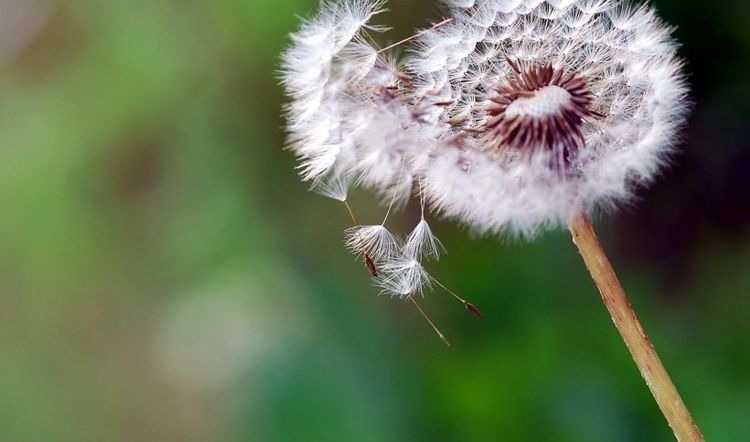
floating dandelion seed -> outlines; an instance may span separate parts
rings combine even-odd
[[[369,20],[384,11],[384,1],[347,0],[336,3],[325,0],[319,14],[292,36],[292,46],[283,56],[282,80],[291,101],[287,108],[289,145],[299,158],[301,177],[322,194],[344,202],[355,225],[347,231],[346,247],[362,257],[381,292],[413,302],[444,342],[449,343],[414,299],[434,284],[462,302],[468,311],[480,317],[479,310],[432,277],[425,268],[427,259],[436,259],[443,247],[428,225],[430,213],[455,219],[481,233],[508,233],[530,238],[544,229],[568,226],[614,320],[666,418],[680,441],[699,441],[703,439],[638,322],[586,216],[629,200],[638,187],[648,184],[668,161],[687,113],[687,91],[671,31],[649,6],[634,7],[622,0],[447,0],[448,18],[393,45],[381,49],[372,37],[385,28],[371,25]],[[360,226],[346,200],[351,184],[373,190],[389,205],[381,225]],[[415,229],[402,242],[386,226],[388,215],[416,195],[423,210]],[[409,54],[398,60],[389,50],[410,43]]]
[[[365,253],[375,262],[387,262],[397,256],[399,252],[399,241],[384,225],[372,225],[368,226],[358,225],[347,229],[346,234],[346,247],[353,253],[358,254]]]

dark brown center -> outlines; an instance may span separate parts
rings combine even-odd
[[[558,165],[569,163],[572,156],[585,145],[585,139],[581,129],[586,120],[602,116],[589,108],[594,100],[594,96],[585,77],[554,68],[550,65],[532,66],[522,70],[515,63],[507,60],[517,74],[508,78],[506,83],[497,89],[489,109],[490,118],[484,127],[498,149],[513,149],[523,153],[530,153],[543,149],[552,153]]]

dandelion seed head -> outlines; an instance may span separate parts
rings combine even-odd
[[[347,232],[347,246],[356,254],[371,254],[378,265],[378,284],[384,293],[404,297],[420,292],[431,283],[422,261],[437,257],[442,247],[424,218],[434,214],[456,220],[481,233],[507,233],[528,237],[546,229],[558,227],[581,215],[630,201],[637,189],[650,183],[664,168],[674,150],[689,107],[683,69],[671,31],[650,6],[633,6],[625,0],[445,0],[447,19],[414,35],[402,52],[372,40],[383,27],[371,25],[372,18],[383,11],[386,2],[369,0],[324,1],[318,14],[291,36],[291,46],[283,56],[281,79],[291,103],[286,107],[289,147],[298,156],[300,176],[322,194],[344,201],[352,185],[375,191],[391,212],[417,196],[423,209],[421,220],[402,245],[384,226],[361,226]]]
[[[452,136],[460,138],[459,148],[436,147],[431,162],[423,167],[426,195],[437,211],[471,226],[481,232],[510,232],[528,235],[563,224],[575,216],[629,201],[638,188],[649,183],[662,170],[679,138],[677,134],[687,115],[686,87],[670,28],[663,23],[649,6],[634,7],[620,0],[486,0],[478,1],[449,1],[452,24],[421,34],[407,63],[414,78],[413,97],[439,95],[451,103],[435,116],[443,140]]]

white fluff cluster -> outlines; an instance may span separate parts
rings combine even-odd
[[[385,6],[382,1],[344,0],[323,3],[320,13],[292,36],[292,46],[283,57],[282,78],[291,101],[287,110],[290,146],[299,157],[302,178],[323,194],[345,202],[350,184],[368,187],[398,206],[416,193],[429,210],[461,221],[479,232],[510,232],[530,236],[542,229],[567,223],[574,217],[630,199],[635,188],[651,181],[668,159],[687,114],[686,88],[671,31],[649,6],[634,7],[622,0],[447,0],[448,20],[416,34],[408,55],[397,62],[370,38],[381,29],[368,23]],[[420,262],[441,248],[423,219],[403,245],[382,226],[354,229],[348,236],[348,246],[357,253],[377,255],[381,284],[388,292],[402,296],[417,292],[430,281]],[[563,105],[585,107],[585,118],[563,114]],[[507,124],[501,132],[488,129],[504,111]],[[545,127],[536,121],[559,110],[562,116]],[[513,92],[505,102],[497,97],[499,91]],[[553,139],[561,133],[568,137],[558,143]],[[538,72],[539,82],[524,72]],[[570,87],[542,86],[550,82]]]
[[[337,196],[346,191],[346,182],[339,175],[347,174],[354,141],[347,125],[352,117],[352,107],[363,102],[350,94],[357,80],[367,76],[373,68],[377,57],[376,51],[370,46],[361,42],[360,32],[367,26],[367,22],[380,11],[378,2],[362,1],[351,1],[340,4],[326,3],[316,18],[304,24],[300,30],[292,36],[293,46],[283,56],[283,83],[292,101],[287,110],[289,139],[300,160],[300,170],[304,180],[321,182],[324,177],[329,178],[323,185],[325,193]]]
[[[407,298],[415,294],[422,294],[425,288],[430,287],[432,278],[424,267],[423,262],[430,259],[437,260],[442,249],[442,245],[432,232],[426,220],[422,218],[405,240],[396,237],[383,225],[369,225],[352,227],[346,231],[346,246],[353,254],[365,256],[370,259],[375,270],[374,279],[382,294]]]
[[[372,17],[382,12],[382,1],[350,0],[339,3],[324,3],[317,17],[303,24],[301,30],[292,35],[293,46],[283,55],[282,81],[292,101],[287,107],[289,144],[299,157],[301,174],[304,180],[311,182],[314,189],[327,196],[344,201],[352,182],[375,189],[390,198],[395,190],[399,202],[409,198],[413,180],[410,163],[414,152],[431,149],[437,136],[436,128],[420,119],[419,108],[410,105],[398,97],[401,82],[400,73],[395,63],[366,40],[365,36],[386,29],[368,24]]]
[[[677,130],[686,117],[686,90],[670,29],[663,24],[652,8],[645,6],[634,8],[614,0],[450,0],[452,24],[422,35],[408,64],[415,78],[415,95],[438,95],[453,104],[441,110],[437,120],[458,122],[444,128],[446,136],[466,128],[481,127],[487,118],[484,108],[494,88],[514,72],[505,57],[527,64],[546,64],[587,77],[594,100],[591,108],[604,117],[583,126],[585,145],[571,165],[569,174],[561,176],[547,166],[548,159],[539,157],[518,162],[508,154],[488,151],[489,141],[483,135],[467,138],[463,149],[440,149],[435,158],[423,171],[429,197],[445,214],[458,218],[482,231],[510,230],[531,235],[541,227],[559,225],[582,213],[629,199],[636,185],[650,182],[667,159],[677,139]]]

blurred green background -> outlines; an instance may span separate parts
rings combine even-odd
[[[566,232],[551,232],[533,243],[475,238],[449,223],[433,223],[450,254],[431,268],[439,278],[481,307],[486,318],[476,321],[449,297],[437,292],[423,302],[458,349],[448,352],[410,305],[376,296],[363,267],[342,248],[342,231],[349,223],[341,205],[308,193],[295,175],[293,154],[283,150],[282,93],[273,74],[290,31],[316,8],[316,0],[0,0],[0,442],[162,441],[364,441],[667,441],[674,440],[615,330]],[[641,318],[697,421],[710,441],[750,441],[750,137],[750,3],[745,1],[653,0],[665,18],[677,26],[697,105],[674,167],[633,206],[598,223],[601,236]],[[399,25],[388,37],[394,41],[439,15],[435,2],[395,0],[385,21]],[[368,195],[356,194],[352,202],[363,220],[376,219],[382,212]],[[405,231],[419,216],[409,209],[396,222]]]

